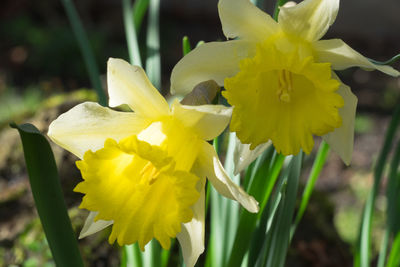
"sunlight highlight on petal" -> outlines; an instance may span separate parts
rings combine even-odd
[[[95,220],[113,221],[112,231],[109,240],[112,244],[116,239],[120,245],[133,243],[138,241],[141,249],[153,238],[157,239],[164,249],[168,249],[170,245],[170,238],[176,236],[181,230],[181,224],[191,221],[193,214],[191,207],[200,198],[196,186],[199,178],[190,173],[176,170],[174,161],[159,148],[138,140],[135,135],[118,142],[108,138],[103,148],[95,152],[88,151],[85,155],[83,160],[77,162],[77,166],[81,170],[84,181],[76,186],[75,191],[85,193],[80,208],[98,212]],[[164,209],[159,209],[160,205]]]

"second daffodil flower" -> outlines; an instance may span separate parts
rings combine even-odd
[[[181,245],[186,265],[193,266],[204,249],[205,185],[207,177],[214,187],[224,196],[236,200],[250,212],[258,212],[258,203],[238,186],[232,182],[224,170],[213,147],[207,141],[216,137],[226,128],[231,116],[231,109],[219,105],[185,106],[176,101],[170,108],[166,101],[152,85],[142,69],[119,59],[109,59],[108,64],[108,80],[109,104],[112,108],[126,103],[135,112],[120,112],[89,102],[77,105],[51,123],[48,134],[54,142],[73,153],[81,159],[76,163],[82,174],[83,181],[76,186],[75,191],[85,194],[80,207],[91,211],[82,231],[80,237],[92,234],[112,224],[112,229],[109,239],[110,243],[116,241],[121,245],[137,242],[142,250],[149,241],[155,237],[166,250],[170,247],[170,238],[177,237]]]
[[[231,130],[235,132],[243,144],[250,144],[250,149],[254,149],[261,144],[271,140],[277,151],[286,155],[296,154],[301,150],[310,153],[314,144],[313,135],[321,136],[341,157],[346,164],[350,164],[353,148],[354,122],[357,99],[352,93],[349,87],[342,83],[332,70],[340,70],[354,66],[358,66],[367,69],[376,69],[392,76],[398,76],[399,72],[388,66],[379,66],[374,64],[339,39],[320,40],[335,20],[339,7],[339,0],[305,0],[294,6],[281,7],[277,22],[255,6],[248,0],[219,0],[218,8],[224,34],[231,41],[206,43],[193,50],[176,65],[171,75],[171,92],[184,94],[201,81],[213,79],[227,90],[222,93],[234,108],[232,117]]]

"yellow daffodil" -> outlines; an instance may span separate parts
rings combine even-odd
[[[307,153],[311,151],[314,143],[313,135],[321,136],[341,157],[346,164],[350,164],[353,148],[354,122],[357,99],[348,86],[342,83],[332,70],[340,70],[355,66],[371,70],[376,69],[392,76],[398,76],[399,72],[388,66],[376,65],[350,47],[340,39],[320,40],[335,20],[339,7],[339,0],[305,0],[296,5],[281,7],[277,22],[255,6],[248,0],[220,0],[218,6],[223,32],[230,41],[205,43],[192,51],[175,66],[171,78],[171,92],[184,94],[201,81],[213,79],[227,90],[222,93],[234,108],[230,129],[235,132],[242,143],[249,144],[251,150],[271,140],[277,151],[286,155],[298,153],[301,149]]]
[[[126,103],[135,112],[120,112],[89,102],[77,105],[51,123],[48,134],[54,142],[73,153],[82,160],[76,162],[84,180],[76,186],[75,191],[85,194],[80,207],[91,211],[79,237],[86,237],[112,224],[112,229],[109,239],[110,244],[116,241],[121,245],[138,242],[141,249],[153,238],[157,239],[163,248],[168,249],[170,245],[170,238],[177,237],[180,243],[187,266],[193,266],[204,249],[204,209],[206,177],[221,194],[229,198],[236,200],[251,212],[258,212],[258,203],[238,186],[232,182],[224,170],[213,147],[207,141],[216,137],[226,128],[231,116],[230,108],[218,105],[187,106],[175,101],[170,108],[166,101],[149,81],[143,70],[120,59],[109,59],[108,64],[108,80],[109,104],[112,108]]]

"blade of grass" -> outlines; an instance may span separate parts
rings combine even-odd
[[[390,254],[386,267],[396,267],[400,266],[400,231],[395,237]]]
[[[69,219],[66,206],[64,201],[60,182],[59,181],[57,168],[51,148],[46,138],[40,133],[36,127],[30,124],[23,124],[21,125],[11,124],[11,127],[16,128],[20,135],[22,141],[27,170],[29,175],[29,179],[36,207],[54,260],[57,266],[78,266],[84,266],[78,246],[78,244]]]
[[[371,237],[371,227],[375,201],[380,186],[382,175],[387,158],[392,146],[394,135],[398,126],[400,122],[400,105],[398,105],[395,110],[392,117],[390,124],[386,133],[384,144],[380,153],[374,172],[374,182],[373,187],[369,195],[365,205],[362,217],[360,229],[360,234],[359,238],[358,245],[354,259],[354,266],[358,266],[365,267],[369,266],[370,257]]]
[[[161,69],[160,54],[159,25],[159,10],[160,0],[150,0],[149,7],[148,25],[147,32],[146,47],[147,51],[146,66],[146,71],[149,79],[152,83],[157,89],[161,90]]]
[[[386,258],[387,254],[388,245],[390,236],[390,232],[389,228],[386,228],[385,231],[381,246],[379,255],[378,260],[377,267],[384,267],[385,265]]]
[[[400,229],[399,217],[400,215],[399,197],[400,189],[400,183],[398,175],[398,169],[400,162],[400,141],[396,147],[392,160],[390,167],[390,171],[388,177],[387,189],[386,192],[388,204],[387,211],[387,217],[388,227],[390,230],[390,232],[396,234]]]
[[[74,34],[78,42],[89,76],[92,86],[97,93],[98,97],[99,104],[103,106],[107,106],[107,98],[105,92],[102,87],[98,67],[92,50],[90,47],[89,41],[85,32],[82,24],[73,2],[70,0],[61,0],[66,12]]]
[[[249,233],[253,233],[257,223],[259,220],[267,203],[273,188],[278,177],[285,157],[275,153],[270,162],[265,162],[260,165],[259,169],[255,171],[255,176],[248,190],[249,194],[255,197],[260,203],[260,210],[258,214],[253,214],[243,210],[240,216],[239,222],[233,246],[230,252],[229,260],[227,266],[233,267],[236,266],[241,266],[243,258],[250,246],[250,242],[252,237]]]
[[[138,41],[137,34],[135,27],[135,22],[132,9],[131,0],[122,0],[123,17],[125,32],[127,43],[130,62],[133,65],[137,65],[142,67],[142,63],[140,54]]]
[[[263,255],[267,254],[266,261],[264,266],[279,267],[284,266],[287,251],[290,244],[290,230],[293,218],[296,203],[298,187],[302,161],[302,152],[298,155],[293,157],[289,166],[289,174],[288,174],[286,187],[282,194],[282,199],[276,215],[276,221],[273,222],[273,227],[267,235],[272,235],[272,237],[270,245]]]
[[[274,193],[272,193],[268,202],[261,215],[259,224],[257,226],[252,238],[248,255],[248,259],[247,266],[260,266],[264,260],[262,256],[266,254],[266,247],[270,245],[271,241],[271,234],[267,235],[268,232],[270,232],[271,226],[277,212],[280,202],[282,198],[282,189],[287,182],[287,178],[289,173],[289,168],[285,168],[276,183]],[[263,249],[264,253],[259,252]]]
[[[312,193],[316,182],[323,167],[327,159],[329,152],[329,145],[324,141],[322,141],[317,154],[310,174],[305,188],[302,196],[300,205],[293,225],[291,231],[291,240],[294,233],[305,211]]]
[[[392,232],[395,236],[399,230],[399,213],[400,209],[398,197],[400,192],[400,183],[398,173],[398,168],[400,161],[400,141],[396,148],[390,167],[386,192],[387,201],[388,205],[387,210],[387,224],[378,260],[378,267],[383,267],[385,263],[390,235]]]

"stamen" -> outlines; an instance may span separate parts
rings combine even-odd
[[[159,172],[154,166],[151,162],[148,162],[144,167],[140,173],[141,176],[143,177],[147,177],[147,181],[148,180],[150,185],[154,183],[157,178],[159,174]]]
[[[280,70],[278,76],[278,87],[277,94],[280,100],[284,102],[289,103],[291,99],[290,94],[293,85],[292,78],[290,71],[286,70]]]

